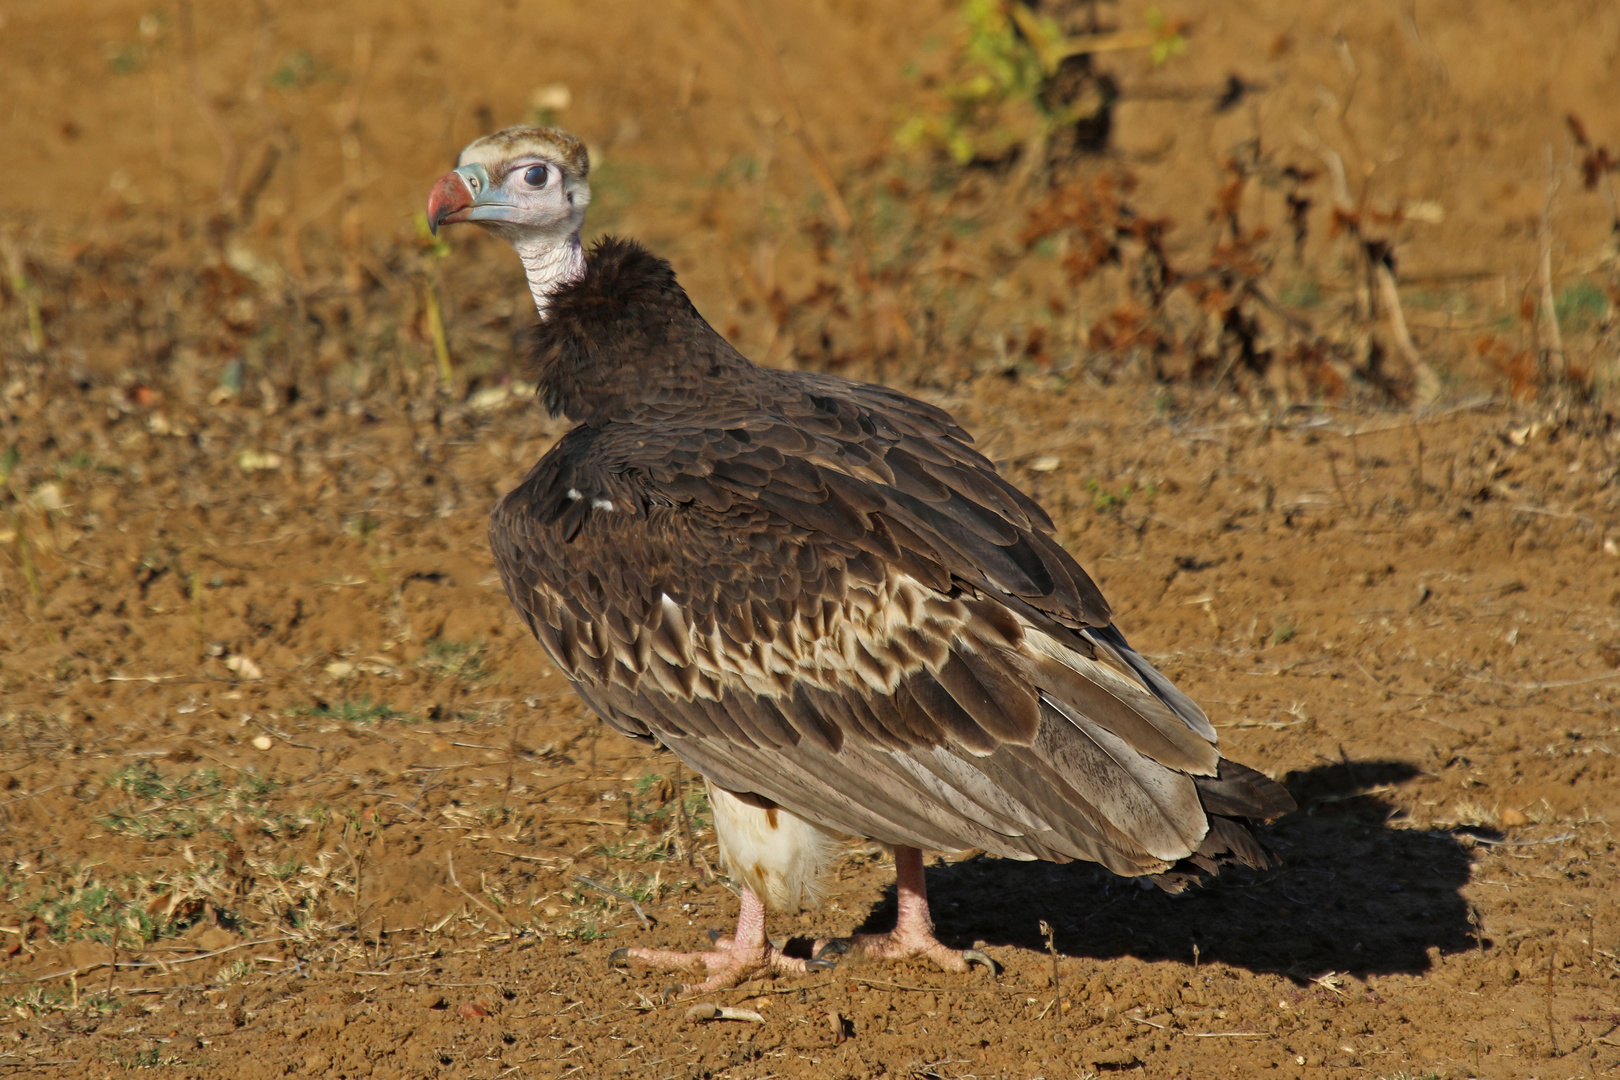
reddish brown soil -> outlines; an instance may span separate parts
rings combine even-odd
[[[733,3],[270,4],[270,22],[210,5],[196,13],[198,77],[241,158],[241,191],[276,156],[251,222],[208,234],[222,153],[191,93],[176,12],[141,29],[142,4],[78,1],[5,12],[0,227],[8,261],[0,349],[0,542],[0,1069],[42,1076],[700,1077],[1598,1077],[1620,1068],[1620,764],[1620,439],[1606,410],[1616,376],[1612,308],[1565,334],[1597,397],[1525,401],[1469,344],[1480,332],[1525,347],[1552,146],[1555,287],[1608,281],[1607,204],[1570,170],[1565,112],[1578,112],[1598,142],[1620,139],[1613,80],[1620,17],[1609,3],[1229,4],[1193,17],[1187,56],[1156,69],[1130,52],[1108,58],[1124,89],[1111,161],[1138,174],[1137,204],[1178,219],[1177,251],[1199,248],[1224,154],[1255,137],[1320,166],[1312,139],[1335,147],[1370,205],[1438,204],[1391,230],[1414,334],[1448,380],[1441,401],[1421,411],[1373,408],[1356,394],[1306,407],[1096,367],[1055,329],[1052,363],[1008,364],[1001,330],[1038,326],[1063,277],[1015,242],[1028,202],[995,173],[973,174],[946,198],[915,181],[884,188],[892,126],[928,92],[901,72],[949,46],[955,5],[756,4],[821,159],[866,221],[888,190],[918,216],[968,200],[992,220],[956,253],[951,290],[896,287],[897,329],[848,339],[890,347],[884,378],[954,410],[992,458],[1047,506],[1135,642],[1211,711],[1228,754],[1286,780],[1302,809],[1264,831],[1283,864],[1170,897],[1084,865],[1012,864],[968,853],[928,870],[941,937],[986,948],[1007,968],[999,978],[857,964],[715,996],[764,1022],[694,1022],[658,996],[668,977],[609,969],[612,949],[637,942],[696,948],[734,916],[692,777],[599,726],[508,611],[483,540],[485,513],[563,429],[509,389],[522,286],[505,250],[462,234],[443,261],[421,254],[410,219],[445,160],[482,128],[523,118],[536,85],[566,82],[575,98],[561,116],[599,149],[598,224],[639,235],[673,258],[703,309],[754,355],[793,363],[812,335],[780,307],[814,287],[824,193]],[[780,934],[845,933],[893,918],[892,868],[881,851],[854,845],[820,911],[772,918]],[[1297,272],[1334,299],[1356,289],[1320,203]],[[430,279],[443,294],[459,386],[438,391],[421,298]],[[344,101],[357,104],[358,232],[342,250]],[[1209,107],[1228,72],[1260,86],[1237,111]],[[970,326],[936,333],[931,309],[956,297]],[[1280,197],[1257,186],[1252,217],[1280,224]],[[357,39],[372,55],[363,94],[354,96]],[[1145,5],[1123,4],[1109,18],[1140,27]],[[874,263],[894,239],[870,226]],[[45,338],[31,346],[30,297]]]

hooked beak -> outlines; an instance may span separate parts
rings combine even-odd
[[[492,221],[515,220],[518,208],[502,199],[498,188],[492,186],[484,166],[480,164],[469,164],[446,174],[435,183],[428,200],[427,215],[430,231],[436,235],[438,227],[443,224],[471,221]]]
[[[464,214],[473,204],[473,194],[458,169],[440,177],[431,190],[427,207],[427,216],[430,232],[436,235],[439,226],[444,223],[466,220]]]

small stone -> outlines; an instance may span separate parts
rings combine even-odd
[[[251,745],[257,749],[263,751],[267,751],[272,748],[274,741],[270,736],[261,734],[251,740]]]
[[[225,666],[240,678],[246,680],[257,680],[262,678],[263,672],[259,665],[249,657],[241,655],[231,655],[224,660]]]
[[[1514,808],[1509,808],[1501,812],[1500,819],[1502,826],[1508,828],[1519,827],[1529,824],[1529,818],[1521,811]]]

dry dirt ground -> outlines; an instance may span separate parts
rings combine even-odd
[[[1595,144],[1620,139],[1620,12],[1609,3],[1165,4],[1187,47],[1156,67],[1141,50],[1105,54],[1120,91],[1107,152],[1063,167],[1084,178],[1128,168],[1141,211],[1175,218],[1172,254],[1208,251],[1234,148],[1267,165],[1241,193],[1246,219],[1289,231],[1280,170],[1345,166],[1364,223],[1393,245],[1409,331],[1444,383],[1420,409],[1354,380],[1330,394],[1240,366],[1181,379],[1085,347],[1100,309],[1066,300],[1061,254],[1018,241],[1043,179],[1012,169],[918,166],[890,140],[959,40],[958,5],[760,2],[194,5],[77,0],[0,6],[5,158],[0,167],[0,932],[0,1074],[82,1077],[981,1077],[1599,1077],[1620,1069],[1620,469],[1608,177],[1585,189],[1565,117],[1577,113]],[[695,1021],[658,997],[668,977],[609,968],[612,949],[638,942],[696,948],[734,916],[698,784],[672,760],[603,733],[510,615],[483,542],[485,512],[563,430],[526,400],[512,338],[528,319],[515,264],[501,248],[460,233],[431,248],[411,221],[438,171],[468,137],[549,108],[596,147],[597,225],[642,236],[672,258],[704,311],[754,356],[877,375],[955,411],[1006,473],[1044,502],[1137,645],[1210,710],[1228,754],[1284,780],[1301,809],[1263,831],[1282,863],[1171,897],[1083,865],[1014,864],[961,852],[928,869],[940,936],[1003,962],[1000,978],[865,964],[714,996],[762,1021]],[[1348,340],[1384,332],[1319,186],[1304,239],[1265,271],[1283,302]],[[781,934],[845,933],[893,919],[892,865],[883,851],[852,843],[822,909],[773,921]],[[1547,383],[1542,248],[1566,355],[1586,389]],[[1103,24],[1137,30],[1156,19],[1143,4],[1100,5]],[[1237,108],[1215,109],[1232,74],[1247,87]],[[448,381],[434,352],[434,316],[446,326]]]

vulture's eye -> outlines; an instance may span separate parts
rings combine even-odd
[[[536,165],[527,169],[524,175],[525,182],[532,187],[544,187],[547,181],[548,171],[546,165]]]

